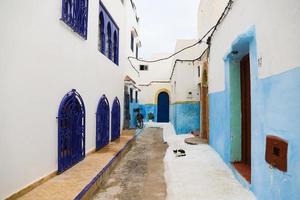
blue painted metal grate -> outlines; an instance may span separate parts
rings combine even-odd
[[[98,50],[104,55],[111,60],[117,65],[119,64],[119,28],[111,16],[108,11],[102,3],[103,2],[99,1],[100,8],[99,15],[99,35]]]
[[[84,159],[85,155],[85,109],[83,101],[80,95],[75,91],[77,90],[73,90],[65,95],[60,105],[57,120],[58,118],[58,173],[61,173],[66,170],[73,166],[77,163]]]
[[[102,148],[108,144],[109,142],[109,103],[105,95],[103,95],[99,101],[96,116],[96,150],[98,150]]]
[[[119,138],[120,136],[120,116],[121,118],[120,113],[120,103],[117,97],[114,100],[112,108],[112,119],[111,124],[112,132],[111,141],[113,141]]]
[[[62,15],[61,20],[64,22],[83,38],[87,40],[87,36],[88,16],[88,0],[62,0]]]

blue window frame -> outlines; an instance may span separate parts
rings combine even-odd
[[[120,136],[120,117],[121,119],[120,110],[120,103],[117,97],[114,100],[112,107],[111,116],[112,120],[111,118],[111,141],[113,141],[119,138]]]
[[[74,89],[67,93],[64,97],[60,104],[57,118],[58,122],[58,172],[59,174],[65,171],[84,159],[85,155],[85,108],[83,100],[79,93]]]
[[[104,25],[105,27],[104,21],[104,17],[102,12],[100,12],[99,19],[99,43],[98,48],[100,52],[104,54],[105,52],[105,34],[104,30],[105,32]]]
[[[117,65],[119,64],[119,29],[117,25],[107,10],[104,6],[100,0],[99,2],[100,7],[99,16],[99,39],[98,50],[104,55],[111,60]]]
[[[107,37],[106,37],[107,39],[106,46],[107,44],[106,49],[106,55],[110,60],[112,57],[112,47],[111,32],[111,28],[110,21],[107,25]]]
[[[65,23],[77,33],[86,40],[87,38],[88,17],[88,0],[62,0],[62,15],[61,20]]]
[[[98,105],[96,115],[96,150],[98,150],[102,148],[108,144],[109,142],[109,116],[109,103],[105,95],[103,95],[100,99]]]
[[[113,57],[112,55],[114,63],[118,64],[117,65],[119,64],[119,60],[118,56],[119,50],[118,43],[119,45],[118,40],[118,36],[116,31],[114,32],[113,45]]]

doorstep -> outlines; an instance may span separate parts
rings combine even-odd
[[[13,194],[14,198],[9,199],[15,199],[30,200],[34,199],[45,200],[60,200],[83,199],[89,199],[90,197],[105,180],[107,178],[114,167],[123,156],[123,155],[127,153],[135,140],[137,133],[133,130],[123,131],[123,132],[120,138],[98,151],[90,154],[82,161],[63,173],[54,177],[53,178],[38,186],[24,195],[18,197]]]

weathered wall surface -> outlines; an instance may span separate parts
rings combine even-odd
[[[232,50],[238,50],[240,55],[249,52],[250,56],[251,76],[251,122],[252,136],[251,140],[252,146],[252,178],[250,188],[259,199],[299,199],[300,178],[296,169],[299,168],[300,162],[296,158],[300,149],[298,142],[300,138],[299,114],[300,86],[299,80],[300,58],[300,44],[297,38],[300,33],[300,21],[296,19],[300,16],[300,2],[295,0],[285,1],[258,1],[235,1],[227,17],[218,28],[212,40],[209,68],[210,124],[210,143],[229,165],[233,155],[231,151],[234,147],[231,139],[236,129],[232,116],[235,111],[231,103],[232,92],[234,87],[230,82],[230,60],[233,60]],[[288,171],[284,173],[269,167],[265,160],[266,135],[275,135],[289,141],[288,156]],[[202,13],[199,18],[205,17],[217,1],[213,2],[199,9]],[[217,5],[215,12],[220,14],[224,10]],[[208,27],[200,27],[199,33]],[[224,2],[219,2],[222,7]]]

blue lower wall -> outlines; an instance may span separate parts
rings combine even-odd
[[[130,103],[129,107],[130,117],[130,128],[136,128],[136,114],[138,113],[134,112],[134,109],[139,108],[139,104],[135,102],[131,102],[133,103]]]
[[[199,102],[186,102],[182,103],[176,103],[171,105],[170,108],[170,120],[173,124],[175,128],[177,134],[184,134],[192,132],[190,131],[200,130],[200,106]]]
[[[293,200],[300,199],[300,144],[300,67],[287,72],[264,79],[256,79],[255,88],[252,88],[252,124],[252,176],[251,189],[255,194],[258,200],[272,200],[270,199]],[[228,88],[224,91],[210,94],[210,145],[217,151],[227,164],[230,164],[230,109],[228,100],[229,92]],[[287,140],[289,144],[288,151],[288,171],[284,173],[276,169],[271,169],[265,160],[266,135],[275,135]]]
[[[157,120],[157,105],[155,104],[143,104],[145,105],[140,105],[141,112],[144,117],[144,121],[147,122],[149,121],[148,117],[148,113],[150,113],[150,112],[154,114],[154,120],[152,121],[156,122]]]
[[[199,102],[186,102],[182,103],[170,104],[170,121],[174,126],[177,134],[183,134],[200,129],[200,106]],[[157,105],[155,104],[145,104],[139,106],[144,117],[144,121],[147,122],[149,121],[148,117],[148,113],[152,112],[156,118],[152,121],[157,121]]]

